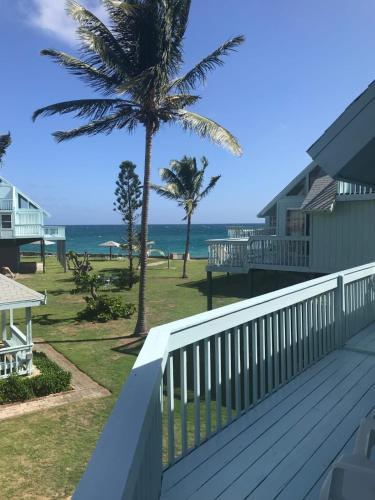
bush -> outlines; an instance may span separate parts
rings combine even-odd
[[[41,373],[34,377],[29,377],[13,375],[6,379],[0,381],[0,404],[24,401],[37,397],[45,396],[69,390],[71,381],[71,373],[64,370],[55,363],[47,358],[44,353],[34,353],[33,359],[35,366],[39,369]]]
[[[131,289],[133,285],[139,282],[139,277],[138,273],[134,270],[126,269],[122,269],[119,273],[116,279],[116,284],[120,289],[124,288],[129,289]]]
[[[6,379],[1,381],[0,392],[0,398],[2,403],[10,403],[20,401],[25,401],[34,397],[34,395],[31,384],[29,383],[30,379],[26,379],[23,377],[16,375],[12,375]]]
[[[87,304],[86,308],[78,314],[78,318],[90,321],[94,321],[105,322],[111,320],[116,320],[120,318],[130,318],[136,310],[135,304],[129,303],[123,303],[121,299],[122,298],[105,295],[101,295],[95,298],[91,297],[84,297]]]
[[[71,373],[64,370],[55,363],[47,358],[47,356],[43,353],[37,353],[39,355],[34,357],[35,364],[42,374],[31,379],[34,394],[38,397],[61,392],[68,390],[70,388],[71,378]]]

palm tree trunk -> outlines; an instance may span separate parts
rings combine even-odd
[[[139,289],[138,312],[138,316],[134,334],[139,335],[147,332],[146,311],[145,301],[146,283],[147,259],[148,224],[148,212],[149,204],[150,182],[151,161],[152,151],[152,142],[154,130],[152,124],[147,124],[146,128],[145,164],[144,171],[143,196],[141,222],[140,260],[140,276]]]
[[[189,214],[187,220],[187,228],[186,241],[184,258],[183,267],[183,271],[182,278],[187,278],[187,271],[186,273],[188,255],[189,253],[190,239],[191,219],[191,214]]]

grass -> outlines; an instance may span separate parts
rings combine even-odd
[[[33,337],[42,337],[93,379],[111,391],[113,395],[107,398],[71,404],[6,421],[0,423],[0,462],[14,464],[7,471],[7,480],[3,482],[2,491],[3,498],[63,498],[71,495],[82,473],[119,392],[134,362],[140,345],[124,345],[133,331],[136,317],[99,324],[76,321],[76,314],[86,306],[82,295],[73,295],[69,293],[73,286],[70,272],[65,274],[52,256],[47,261],[47,273],[23,276],[19,281],[38,291],[48,290],[48,305],[33,309]],[[189,263],[189,279],[181,280],[181,262],[171,261],[171,269],[166,269],[166,263],[150,267],[147,304],[150,327],[204,311],[206,307],[205,284],[205,261],[193,261]],[[237,293],[220,291],[214,306],[226,304],[243,298],[244,292],[241,286]],[[94,262],[96,272],[112,272],[125,266],[125,262]],[[124,297],[124,300],[136,303],[138,286],[130,292],[109,291]],[[18,312],[14,317],[23,329],[23,318]]]

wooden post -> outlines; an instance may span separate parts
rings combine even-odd
[[[25,314],[26,334],[27,342],[28,344],[32,344],[32,320],[31,307],[27,307],[25,310]],[[27,354],[29,361],[27,370],[29,375],[31,375],[33,367],[32,358],[32,347],[30,347],[30,349],[28,353]]]
[[[7,331],[6,318],[6,310],[4,310],[1,312],[1,316],[2,334],[2,340],[5,341],[7,340]]]
[[[213,288],[212,273],[211,271],[207,271],[207,310],[212,310],[213,306],[212,302]]]
[[[337,285],[335,301],[335,338],[336,348],[342,347],[346,340],[346,313],[345,294],[345,290],[344,275],[338,275],[337,280]]]
[[[254,277],[253,274],[253,270],[250,269],[248,272],[247,281],[248,279],[248,289],[249,297],[250,299],[253,295],[253,281]]]
[[[45,273],[45,263],[46,265],[45,256],[45,243],[44,239],[42,240],[41,241],[41,253],[43,268],[43,273]]]

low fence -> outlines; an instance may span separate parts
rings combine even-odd
[[[233,226],[228,228],[228,238],[247,238],[251,236],[264,235],[276,235],[276,227],[269,226],[265,226],[261,228],[257,228],[242,226]]]
[[[169,466],[184,456],[274,391],[333,350],[342,347],[346,340],[375,320],[375,263],[367,265],[323,277],[158,327],[151,330],[100,439],[86,471],[74,495],[76,499],[126,498],[150,500],[159,498],[164,465]]]

